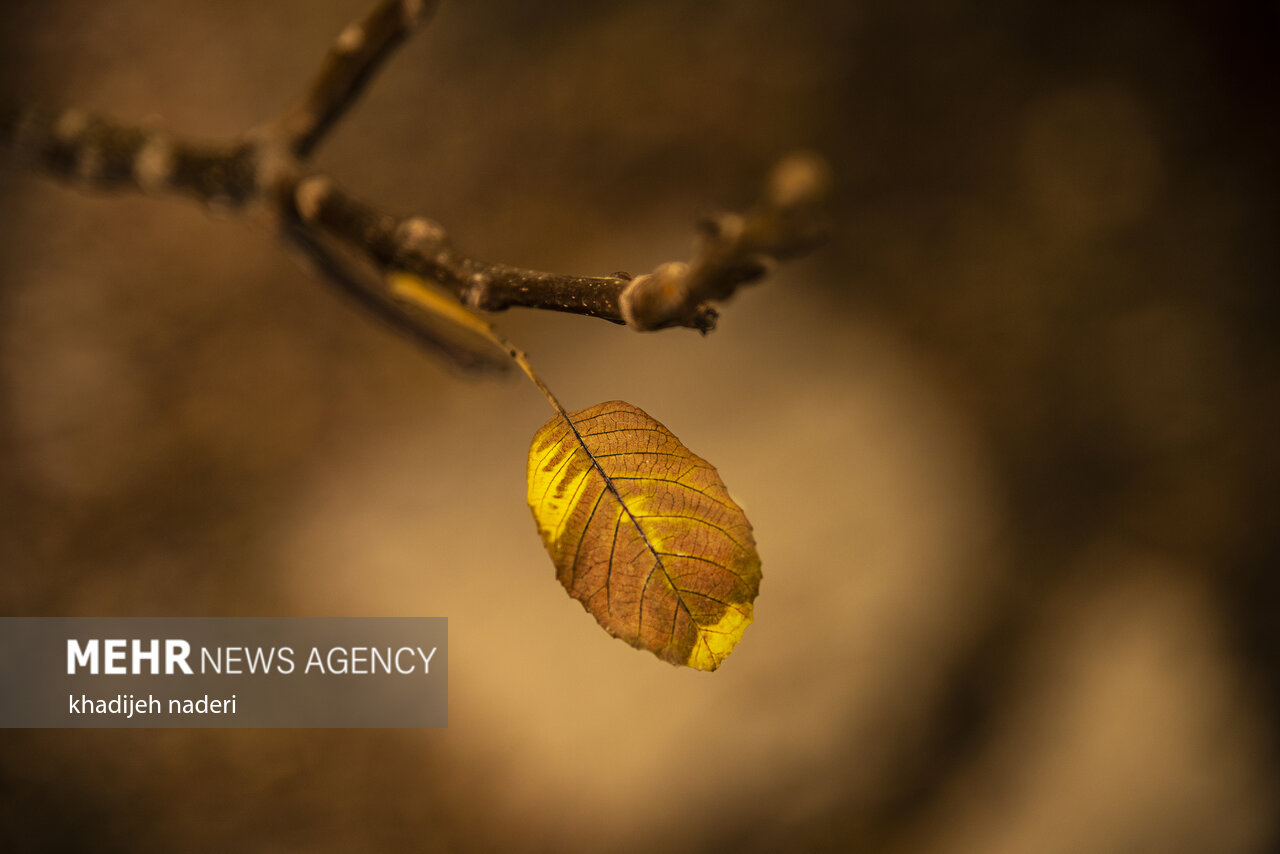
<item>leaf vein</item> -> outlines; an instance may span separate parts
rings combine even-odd
[[[704,562],[721,569],[739,579],[745,581],[744,576],[734,570],[726,564],[721,563],[713,559],[698,555],[668,552],[658,552],[660,555],[668,557],[689,559]]]
[[[578,572],[582,546],[586,539],[592,521],[607,490],[601,490],[589,514],[578,540],[572,565],[576,576]]]
[[[558,484],[560,475],[564,468],[570,464],[575,454],[575,451],[569,451],[566,455],[565,460],[551,473],[547,479],[547,484],[539,501],[540,506],[545,506],[547,496],[551,489]],[[555,447],[560,447],[562,442],[557,442]]]
[[[697,522],[721,532],[728,539],[741,549],[746,550],[746,547],[738,540],[726,529],[721,526],[701,517],[676,514],[648,514],[632,518],[639,520],[644,519],[679,519]]]

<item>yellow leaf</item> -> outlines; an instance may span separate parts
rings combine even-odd
[[[617,400],[549,420],[533,438],[528,465],[529,503],[560,582],[608,632],[673,664],[714,671],[735,646],[750,622],[761,578],[760,562],[749,521],[730,497],[715,468],[688,450],[670,431],[637,407]]]
[[[461,305],[456,299],[446,293],[439,287],[417,276],[393,270],[387,277],[391,292],[396,297],[433,313],[463,328],[488,340],[492,340],[493,334],[490,324],[474,312]]]

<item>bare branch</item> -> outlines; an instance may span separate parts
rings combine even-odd
[[[381,64],[417,23],[433,14],[437,4],[434,0],[382,0],[362,21],[350,23],[339,35],[330,49],[323,66],[302,98],[266,129],[267,135],[277,136],[295,156],[306,160],[327,131],[355,101]]]
[[[441,225],[421,216],[395,216],[355,197],[326,176],[309,170],[306,159],[329,127],[348,109],[381,62],[434,3],[421,0],[382,0],[365,19],[343,30],[306,95],[277,119],[225,144],[206,144],[185,139],[156,126],[120,124],[76,110],[0,109],[0,147],[10,149],[16,162],[91,189],[183,194],[217,207],[265,211],[285,241],[302,249],[329,281],[402,332],[461,366],[480,367],[489,362],[487,354],[448,339],[422,310],[394,297],[386,280],[400,271],[439,283],[468,307],[489,311],[520,307],[583,314],[647,331],[680,325],[706,332],[714,327],[717,315],[711,304],[728,298],[740,285],[759,279],[775,262],[811,248],[824,229],[816,207],[828,184],[827,166],[814,155],[797,155],[782,161],[772,174],[762,200],[744,215],[729,214],[705,221],[691,262],[663,264],[647,275],[576,276],[542,272],[480,261],[455,250]],[[352,265],[339,256],[338,244],[361,261]]]

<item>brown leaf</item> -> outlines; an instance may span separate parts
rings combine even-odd
[[[737,643],[750,623],[762,573],[749,521],[727,491],[715,468],[688,450],[669,430],[638,408],[619,400],[551,419],[534,435],[528,463],[529,503],[562,585],[612,634],[671,663],[714,671]]]

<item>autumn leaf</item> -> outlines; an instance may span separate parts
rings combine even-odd
[[[534,435],[528,465],[529,503],[560,582],[608,632],[669,662],[709,671],[718,668],[750,625],[761,578],[760,562],[749,523],[740,507],[731,499],[715,468],[688,450],[668,429],[638,408],[619,400],[553,418]]]
[[[710,671],[718,668],[750,625],[761,578],[760,562],[748,520],[727,491],[715,468],[688,450],[669,430],[638,408],[619,400],[569,414],[534,370],[526,355],[500,335],[488,320],[457,303],[414,275],[394,273],[387,280],[393,296],[492,343],[519,366],[558,413],[535,434],[528,463],[529,503],[561,583],[608,632],[671,663]]]

